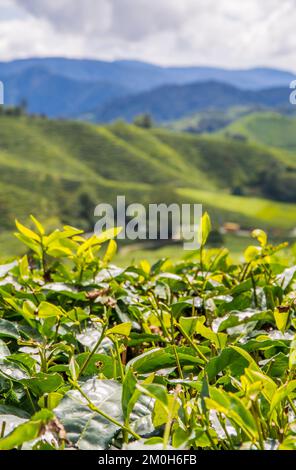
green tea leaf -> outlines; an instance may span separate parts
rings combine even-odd
[[[158,400],[166,407],[168,406],[168,398],[166,389],[163,385],[157,384],[151,384],[143,385],[137,384],[137,387],[140,392],[145,393],[152,398]]]
[[[132,367],[134,371],[144,374],[153,372],[158,370],[177,366],[176,359],[173,348],[169,346],[165,348],[155,348],[148,351],[138,356],[127,363],[127,367]],[[182,365],[199,365],[204,363],[200,358],[196,357],[196,353],[189,354],[189,351],[183,348],[176,348],[178,354],[179,360]]]
[[[206,244],[209,234],[211,230],[211,221],[209,216],[207,212],[205,212],[202,217],[198,231],[198,243],[202,246],[204,246]]]
[[[129,322],[125,322],[115,326],[112,328],[107,330],[106,332],[106,336],[115,335],[115,334],[127,337],[130,335],[131,327],[133,325]]]
[[[15,323],[11,322],[11,321],[0,318],[0,337],[5,337],[9,338],[18,339],[20,335],[18,331],[18,329]]]
[[[84,370],[82,376],[92,376],[102,374],[109,379],[118,377],[119,373],[119,366],[117,360],[110,356],[103,354],[99,354],[95,353],[97,354],[93,354],[87,366]],[[89,357],[89,352],[78,354],[75,359],[80,369],[83,364],[84,364],[85,360]]]
[[[262,247],[265,247],[267,243],[267,235],[263,230],[259,229],[256,229],[252,231],[252,237],[257,239]]]
[[[81,450],[95,450],[106,449],[119,429],[120,428],[89,408],[85,399],[77,390],[72,390],[67,393],[58,406],[54,411],[56,415],[64,426],[69,440]],[[80,385],[83,391],[89,398],[95,406],[113,418],[122,423],[123,419],[121,405],[121,385],[112,380],[104,380],[90,379]]]
[[[38,401],[38,406],[41,408],[46,408],[50,410],[52,410],[58,406],[63,396],[61,393],[55,392],[50,392],[52,393],[47,393],[40,397]]]
[[[10,434],[0,440],[0,450],[8,450],[13,449],[25,443],[25,442],[29,442],[38,437],[42,429],[50,420],[54,418],[53,413],[49,410],[44,409],[34,414],[30,420],[21,424],[14,429]]]
[[[270,406],[270,410],[269,412],[271,417],[272,417],[273,411],[288,397],[293,393],[296,388],[296,380],[292,380],[287,384],[282,385],[279,389],[276,388],[272,397]]]
[[[289,318],[289,310],[287,311],[281,311],[277,308],[275,308],[274,312],[274,316],[277,328],[282,332],[284,332],[286,328],[287,323]]]
[[[104,263],[108,264],[112,260],[116,253],[117,249],[117,243],[114,241],[116,240],[110,240],[105,254],[103,260]]]
[[[41,396],[45,393],[53,392],[57,390],[62,386],[64,382],[62,377],[59,373],[54,373],[48,374],[40,372],[33,377],[28,379],[22,379],[22,383],[26,386],[37,396]]]
[[[231,420],[242,429],[253,439],[258,439],[258,433],[255,420],[250,412],[244,405],[242,401],[235,395],[213,387],[210,387],[210,398],[205,398],[206,406],[207,404],[208,409],[213,409],[220,413],[224,414],[228,418]]]
[[[34,232],[30,229],[21,224],[17,219],[15,222],[16,226],[20,233],[29,239],[31,239],[37,241],[39,244],[40,240],[41,240],[39,235]]]
[[[48,318],[55,317],[57,318],[62,316],[63,314],[62,310],[56,306],[52,304],[45,301],[44,301],[40,303],[38,310],[38,314],[39,318]]]

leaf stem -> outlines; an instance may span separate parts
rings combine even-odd
[[[202,360],[206,362],[207,364],[208,360],[204,354],[202,353],[198,347],[192,340],[183,328],[178,322],[176,325],[180,332],[195,350]]]
[[[104,338],[106,329],[107,329],[107,325],[105,324],[103,327],[102,332],[100,336],[92,350],[87,357],[81,367],[79,372],[77,376],[77,381],[87,367],[91,359],[97,350]]]
[[[97,413],[104,418],[120,428],[124,431],[127,432],[133,436],[133,437],[138,440],[142,438],[131,429],[127,426],[122,424],[114,418],[110,416],[104,412],[95,405],[93,403],[89,398],[86,393],[82,390],[78,383],[73,381],[69,379],[70,383],[72,384],[74,388],[76,388],[85,399],[88,403],[88,407],[93,411]]]
[[[119,364],[119,369],[122,383],[124,380],[125,375],[123,367],[119,350],[118,342],[114,337],[113,341],[114,347],[115,345],[115,350],[116,354]]]
[[[4,436],[6,425],[6,421],[3,421],[2,423],[0,435],[0,439],[2,439]]]

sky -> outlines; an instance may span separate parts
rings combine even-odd
[[[220,66],[228,68],[244,68],[258,66],[267,66],[296,71],[296,0],[0,0],[0,60],[9,60],[17,58],[58,56],[107,60],[120,59],[137,59],[163,65],[199,65]]]

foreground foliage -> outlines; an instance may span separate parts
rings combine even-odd
[[[187,260],[174,265],[168,260],[161,260],[151,267],[147,261],[122,269],[110,264],[116,250],[115,236],[120,229],[112,229],[97,237],[84,238],[81,231],[68,226],[47,235],[39,222],[32,217],[35,229],[30,229],[17,222],[17,236],[29,249],[28,255],[0,268],[0,449],[77,449],[136,448],[225,449],[296,449],[296,391],[295,280],[296,266],[287,266],[279,254],[286,245],[270,246],[264,231],[253,231],[254,243],[244,252],[245,262],[239,265],[232,264],[227,250],[206,250],[205,245],[210,229],[210,220],[205,213],[200,238],[199,261]]]

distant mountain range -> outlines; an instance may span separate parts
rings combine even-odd
[[[273,88],[261,90],[243,90],[227,84],[211,81],[198,83],[184,85],[167,85],[136,95],[119,98],[98,109],[94,116],[94,121],[105,122],[111,122],[118,118],[122,118],[128,121],[132,121],[134,117],[144,112],[150,114],[156,122],[167,122],[204,110],[212,109],[221,110],[226,110],[235,106],[258,106],[275,109],[289,107],[289,100],[290,88]]]
[[[5,104],[18,104],[25,99],[28,105],[29,113],[44,114],[50,117],[77,117],[82,114],[86,114],[95,106],[102,106],[110,100],[127,95],[131,92],[120,85],[109,82],[97,82],[72,79],[61,75],[54,74],[43,67],[35,66],[24,70],[19,73],[8,75],[2,80],[4,83],[4,96]]]
[[[14,105],[25,99],[28,104],[28,109],[30,113],[44,114],[50,117],[67,117],[109,121],[121,116],[129,120],[137,114],[146,111],[151,112],[156,120],[175,119],[188,113],[216,106],[220,109],[229,105],[248,105],[253,103],[269,107],[288,105],[289,85],[295,77],[292,73],[268,68],[257,68],[246,70],[230,70],[207,67],[164,67],[136,61],[117,61],[111,62],[57,58],[42,58],[40,59],[26,59],[0,63],[0,80],[4,81],[5,103]],[[159,109],[156,105],[159,100]]]

